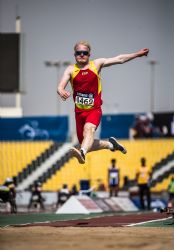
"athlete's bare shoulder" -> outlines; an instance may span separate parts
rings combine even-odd
[[[98,71],[100,71],[104,64],[105,60],[105,58],[97,58],[99,59],[95,59],[94,62],[95,65]]]
[[[73,72],[74,66],[72,63],[71,65],[69,65],[65,70],[66,75],[67,74],[71,74]]]
[[[74,68],[74,64],[72,64],[67,67],[67,68],[69,71],[73,71]]]

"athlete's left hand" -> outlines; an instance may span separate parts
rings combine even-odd
[[[148,48],[144,48],[138,51],[138,55],[139,57],[146,56],[148,55],[149,51],[149,49]]]

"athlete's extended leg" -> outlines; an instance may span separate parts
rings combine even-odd
[[[127,151],[126,150],[114,137],[110,137],[109,140],[109,141],[100,140],[96,139],[94,141],[94,134],[93,127],[89,126],[86,126],[86,131],[84,134],[84,139],[81,146],[80,150],[73,148],[71,150],[73,154],[78,160],[80,164],[84,164],[85,162],[85,156],[87,152],[98,151],[96,150],[107,149],[114,151],[118,150],[120,151],[124,154],[126,154]],[[92,140],[93,141],[93,145],[92,142]],[[91,145],[92,144],[92,147]]]
[[[110,136],[109,141],[99,140],[95,139],[93,144],[90,150],[88,151],[95,151],[103,149],[110,149],[112,151],[116,151],[116,150],[120,151],[124,154],[128,153],[127,152],[127,151],[124,146],[119,143],[116,139],[117,138],[111,137]]]
[[[96,131],[96,126],[93,124],[88,122],[88,123],[85,124],[83,132],[83,139],[80,150],[83,157],[85,160],[85,156],[87,152],[95,151],[103,149],[111,149],[109,150],[114,151],[118,150],[125,154],[126,153],[126,149],[120,144],[118,142],[114,137],[110,137],[108,141],[94,139],[95,129]]]

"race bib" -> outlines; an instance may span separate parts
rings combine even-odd
[[[94,98],[93,94],[86,94],[80,93],[78,92],[75,98],[75,102],[77,105],[88,106],[92,106],[90,107],[94,106]]]
[[[114,172],[116,173],[110,173],[110,177],[113,179],[118,177],[118,173]]]

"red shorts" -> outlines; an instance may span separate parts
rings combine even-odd
[[[83,131],[85,123],[89,123],[88,122],[93,124],[96,125],[96,129],[100,123],[101,118],[102,114],[102,112],[101,108],[97,108],[90,111],[75,112],[76,126],[77,136],[80,144],[82,143],[83,139]]]

